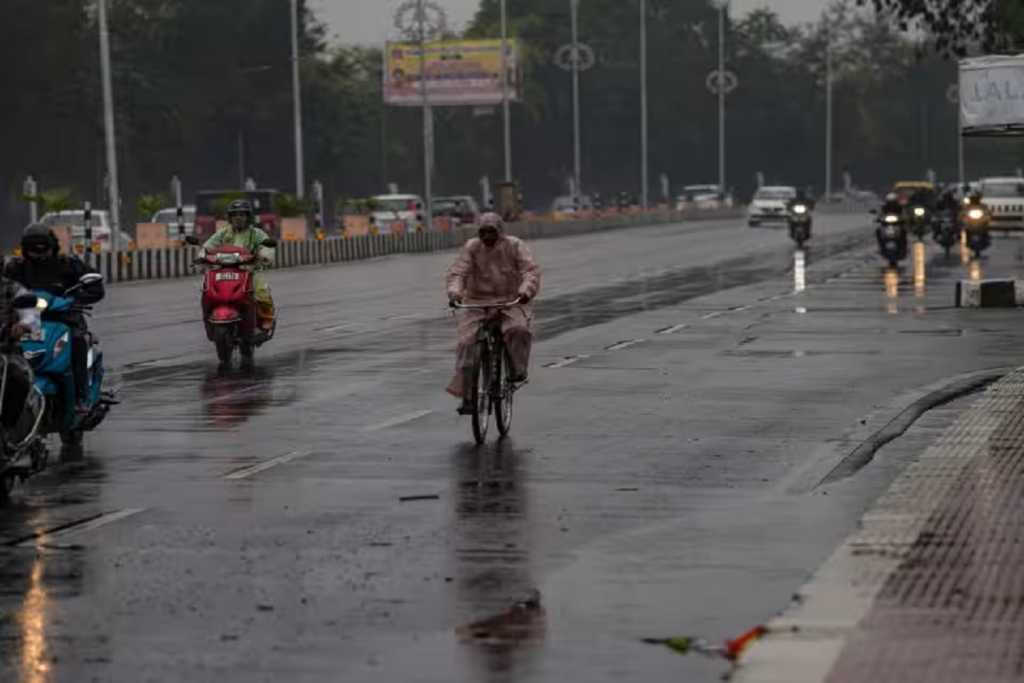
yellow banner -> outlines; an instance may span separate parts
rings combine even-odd
[[[386,104],[401,106],[421,106],[423,102],[425,86],[427,102],[434,106],[492,106],[503,102],[502,55],[502,40],[462,40],[430,42],[426,44],[422,58],[419,43],[388,43],[385,49],[384,98]],[[508,75],[508,96],[511,101],[519,101],[519,50],[517,41],[508,40],[505,63]],[[425,64],[426,81],[421,84],[421,74]]]

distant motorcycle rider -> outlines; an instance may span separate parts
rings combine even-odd
[[[263,243],[270,238],[268,234],[256,225],[255,214],[251,203],[245,199],[233,201],[229,206],[227,212],[229,226],[215,233],[203,246],[204,251],[227,245],[244,248],[259,256],[264,264],[273,262],[274,250],[264,247]],[[261,329],[268,332],[273,329],[276,314],[270,286],[260,272],[253,272],[254,294],[257,305],[257,315]]]
[[[4,276],[31,290],[42,290],[56,296],[63,296],[70,288],[77,286],[84,275],[98,272],[74,255],[61,255],[59,242],[50,227],[37,223],[31,225],[24,231],[21,242],[22,257],[10,260],[4,267]],[[61,314],[61,321],[70,327],[71,335],[72,369],[78,412],[89,412],[87,395],[88,371],[88,328],[83,312],[67,312]],[[75,297],[79,304],[88,306],[99,302],[105,297],[105,288],[101,280],[81,288]]]

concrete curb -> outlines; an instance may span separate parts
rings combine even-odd
[[[991,438],[1007,415],[1024,399],[1024,369],[1018,369],[993,385],[944,432],[942,436],[896,479],[888,491],[864,514],[859,528],[831,556],[799,592],[790,608],[768,623],[768,635],[750,649],[729,679],[736,683],[818,683],[828,678],[845,647],[857,636],[864,618],[871,610],[887,581],[903,564],[934,513],[958,485],[960,475],[988,451]],[[916,679],[910,671],[904,680]]]
[[[1024,280],[999,279],[977,281],[967,280],[958,281],[956,285],[956,308],[1012,308],[1024,306]]]

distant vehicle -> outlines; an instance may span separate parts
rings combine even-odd
[[[788,203],[797,197],[797,189],[792,186],[766,186],[757,190],[748,209],[748,225],[755,228],[764,222],[788,222]]]
[[[594,210],[593,201],[589,196],[583,195],[576,197],[569,195],[558,197],[553,201],[551,211],[557,216],[570,216],[580,212]]]
[[[1024,179],[1016,177],[993,177],[983,179],[980,184],[980,190],[982,194],[982,203],[988,210],[990,214],[990,222],[988,226],[990,230],[1024,230]]]
[[[459,219],[460,223],[464,225],[471,225],[476,223],[480,214],[479,206],[472,196],[456,196],[438,197],[433,200],[433,211],[435,216],[451,216]]]
[[[677,199],[676,210],[711,210],[732,207],[734,202],[732,196],[722,191],[719,185],[715,184],[686,185]]]
[[[216,232],[218,220],[227,220],[222,214],[233,199],[248,199],[252,204],[260,227],[273,238],[281,239],[281,217],[276,213],[275,202],[278,192],[272,189],[248,191],[233,190],[201,191],[196,194],[193,235],[201,241],[208,239]]]
[[[375,205],[371,215],[372,222],[380,232],[415,232],[418,225],[424,221],[424,202],[422,198],[416,195],[406,194],[396,194],[392,195],[379,195],[371,198]]]
[[[69,211],[52,212],[45,214],[39,221],[51,228],[65,226],[70,229],[71,243],[77,247],[85,245],[85,222],[83,210],[67,210]],[[113,250],[109,213],[101,210],[93,210],[91,214],[92,240],[94,244],[98,244],[101,251],[109,251]],[[127,243],[119,245],[122,248],[127,248]]]
[[[901,204],[905,205],[909,203],[912,196],[923,191],[925,193],[930,195],[933,201],[937,198],[937,190],[935,184],[928,181],[897,181],[893,186],[890,192],[897,195]]]
[[[178,239],[179,235],[179,228],[177,212],[177,207],[171,207],[162,209],[154,214],[150,222],[157,224],[164,224],[168,226],[168,237],[171,239]],[[196,207],[193,205],[187,205],[182,207],[186,235],[193,235],[195,230]]]

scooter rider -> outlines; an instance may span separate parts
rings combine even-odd
[[[228,207],[227,214],[230,225],[214,234],[203,246],[204,251],[225,245],[229,245],[244,248],[257,255],[265,262],[272,262],[274,251],[263,246],[264,242],[269,239],[269,235],[256,225],[255,214],[251,203],[245,199],[233,201]],[[260,273],[256,272],[252,274],[260,328],[267,332],[273,330],[275,318],[275,309],[269,285]]]
[[[31,290],[42,290],[57,296],[62,296],[73,287],[80,284],[80,280],[84,275],[96,272],[76,256],[60,254],[60,243],[48,226],[39,223],[30,225],[24,232],[21,242],[22,257],[10,260],[5,266],[3,275]],[[89,412],[87,399],[88,327],[84,315],[80,312],[63,313],[61,321],[69,326],[71,333],[72,369],[78,412]],[[105,296],[104,283],[100,280],[79,289],[75,297],[78,303],[87,306],[100,302]]]

